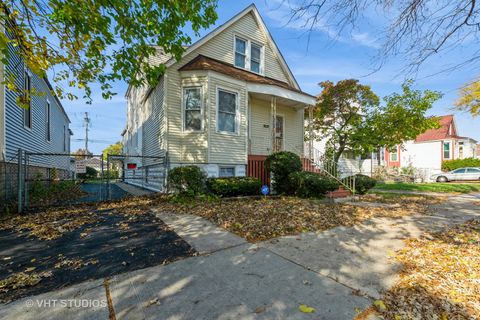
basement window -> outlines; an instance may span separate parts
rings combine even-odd
[[[234,177],[235,175],[235,167],[220,167],[219,172],[219,177]]]

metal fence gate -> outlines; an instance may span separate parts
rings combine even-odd
[[[4,203],[9,205],[10,210],[14,210],[13,206],[19,212],[29,209],[47,206],[70,205],[115,200],[119,200],[132,195],[141,194],[141,190],[160,191],[165,190],[166,162],[166,157],[121,155],[94,155],[82,156],[74,154],[50,153],[37,153],[19,150],[16,156],[3,164],[3,193]]]

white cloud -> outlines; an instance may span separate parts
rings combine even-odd
[[[365,46],[377,49],[380,48],[380,44],[378,42],[376,38],[371,37],[371,35],[367,32],[360,32],[362,33],[353,32],[352,35],[352,39],[359,44]]]
[[[322,18],[318,18],[314,25],[312,25],[312,20],[308,14],[298,16],[292,19],[292,8],[295,4],[292,5],[289,1],[281,0],[274,0],[268,3],[274,5],[268,6],[269,10],[266,12],[266,16],[278,27],[302,32],[303,33],[314,32],[323,33],[331,39],[337,42],[355,44],[371,48],[378,49],[380,46],[376,38],[374,38],[367,32],[352,32],[351,37],[339,34],[339,32],[334,26],[330,25]]]

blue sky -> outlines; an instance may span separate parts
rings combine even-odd
[[[319,27],[309,33],[305,32],[302,21],[287,23],[289,15],[288,4],[280,0],[262,0],[255,3],[281,51],[302,89],[311,94],[319,93],[318,83],[327,80],[336,81],[349,78],[359,79],[362,83],[370,85],[375,93],[381,97],[400,90],[400,86],[405,79],[405,61],[398,57],[389,59],[382,69],[370,75],[380,43],[378,39],[378,27],[381,27],[384,20],[374,12],[370,12],[357,28],[338,37],[334,27]],[[429,114],[436,115],[455,114],[459,135],[468,136],[480,141],[480,118],[473,119],[469,113],[455,112],[451,108],[462,85],[478,76],[478,68],[468,67],[449,73],[442,73],[432,76],[450,64],[456,62],[468,53],[468,42],[465,48],[450,51],[436,56],[423,65],[416,77],[415,88],[437,90],[444,94],[443,98],[436,103]],[[91,119],[90,137],[93,141],[88,148],[96,154],[110,144],[121,140],[120,134],[125,125],[126,113],[126,103],[124,97],[127,87],[126,83],[115,83],[115,89],[118,95],[111,100],[103,100],[100,93],[94,86],[93,105],[87,105],[83,100],[63,101],[64,106],[72,121],[71,127],[74,133],[72,144],[72,151],[84,146],[84,142],[75,139],[83,139],[85,129],[82,125],[83,116],[85,111],[89,112]],[[218,14],[219,18],[215,26],[224,22],[249,5],[252,1],[219,1]],[[209,30],[201,32],[205,35]]]

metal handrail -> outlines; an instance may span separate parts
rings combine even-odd
[[[315,169],[319,170],[323,173],[337,181],[341,185],[350,191],[355,196],[355,187],[356,173],[350,170],[345,170],[345,168],[340,168],[337,162],[330,158],[324,153],[317,149],[313,147],[311,150],[304,150],[303,154],[305,158],[309,160],[313,164]],[[293,147],[289,145],[289,149]],[[343,174],[345,177],[341,178]]]

